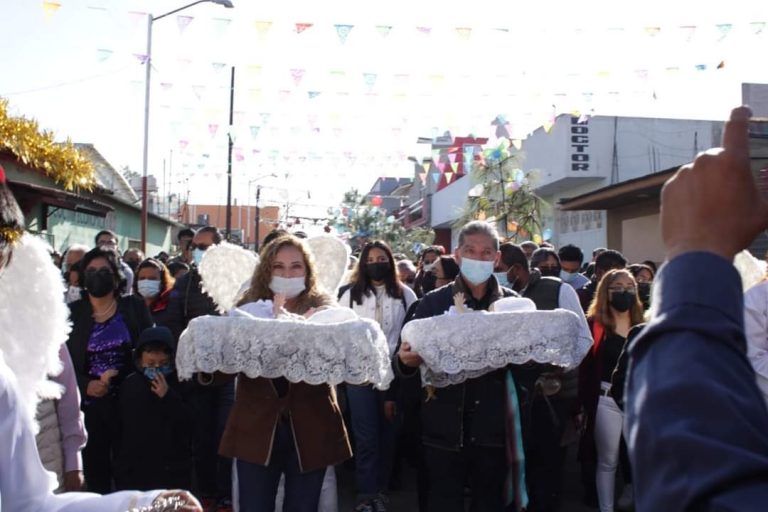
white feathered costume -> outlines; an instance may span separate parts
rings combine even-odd
[[[62,278],[50,257],[47,243],[26,233],[14,247],[10,262],[0,270],[0,511],[19,512],[121,512],[138,507],[149,507],[160,491],[145,492],[126,491],[103,496],[87,493],[69,493],[54,495],[51,490],[57,485],[55,475],[44,470],[37,451],[34,433],[35,428],[34,417],[39,397],[52,398],[60,395],[60,388],[48,380],[46,376],[61,371],[58,355],[59,349],[66,340],[70,327],[68,317],[69,311],[64,301],[64,286]]]

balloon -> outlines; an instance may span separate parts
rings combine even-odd
[[[551,240],[552,236],[552,232],[551,228],[546,228],[545,230],[544,228],[542,235],[544,240]]]
[[[371,204],[376,207],[381,206],[381,205],[383,201],[382,197],[377,195],[378,196],[374,196],[371,200]]]

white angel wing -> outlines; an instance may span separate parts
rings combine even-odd
[[[0,352],[16,376],[23,406],[26,412],[34,419],[38,398],[57,398],[61,392],[60,387],[47,379],[47,375],[56,375],[62,370],[58,351],[66,341],[71,328],[69,320],[69,310],[64,300],[64,284],[60,273],[51,260],[47,243],[41,239],[25,233],[19,244],[14,248],[12,258],[7,266],[0,270]]]
[[[221,313],[228,311],[234,306],[240,291],[248,284],[259,262],[259,257],[252,252],[227,242],[221,242],[220,244],[210,247],[206,252],[200,264],[199,270],[202,277],[202,285],[205,292],[213,299]]]
[[[321,235],[306,240],[314,256],[316,263],[319,282],[328,292],[334,295],[341,284],[341,281],[345,274],[349,258],[350,250],[349,246],[337,237],[330,235]]]

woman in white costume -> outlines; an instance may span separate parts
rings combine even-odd
[[[0,305],[0,368],[0,490],[0,511],[13,512],[123,512],[129,510],[155,511],[172,510],[203,512],[195,497],[185,491],[121,492],[102,496],[88,493],[70,493],[55,495],[51,491],[56,485],[55,478],[43,468],[36,446],[34,416],[39,396],[54,397],[57,391],[47,380],[47,375],[58,371],[58,352],[69,331],[67,307],[64,302],[64,284],[58,271],[52,262],[44,242],[24,232],[24,218],[7,184],[4,171],[0,166]]]

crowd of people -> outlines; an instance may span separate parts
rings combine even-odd
[[[561,506],[566,455],[570,446],[578,445],[586,503],[613,511],[617,467],[622,467],[622,490],[618,506],[632,507],[631,473],[622,436],[622,385],[626,366],[618,363],[628,341],[638,332],[650,303],[649,287],[656,270],[652,261],[630,265],[618,251],[596,249],[587,263],[579,247],[502,241],[492,225],[474,221],[463,228],[453,254],[438,246],[426,246],[413,262],[381,241],[370,241],[351,259],[346,283],[329,298],[313,288],[317,280],[300,237],[277,230],[264,241],[259,268],[242,303],[288,294],[287,311],[298,314],[333,302],[379,324],[386,337],[397,378],[387,392],[370,386],[346,384],[323,392],[280,379],[272,381],[218,374],[180,383],[173,370],[174,351],[180,335],[193,317],[219,314],[215,302],[204,293],[198,265],[207,250],[223,240],[213,226],[178,233],[179,255],[171,259],[165,254],[147,258],[137,248],[117,253],[118,237],[106,229],[96,236],[93,248],[72,245],[60,259],[73,326],[63,358],[71,365],[74,378],[59,413],[79,407],[85,417],[80,425],[72,415],[60,419],[59,431],[78,434],[61,452],[65,461],[76,461],[82,448],[82,468],[73,462],[47,466],[60,469],[62,491],[86,489],[100,494],[122,489],[191,488],[208,511],[232,508],[232,459],[236,459],[235,495],[241,510],[270,510],[283,472],[287,510],[311,510],[319,495],[328,467],[349,459],[354,445],[355,511],[384,512],[390,490],[400,488],[405,465],[417,474],[419,510],[463,510],[466,494],[478,510],[503,510],[509,433],[505,427],[504,371],[496,372],[439,391],[430,401],[420,382],[418,357],[400,337],[401,327],[409,320],[447,313],[457,292],[464,293],[468,309],[488,310],[499,297],[519,296],[531,299],[539,310],[569,309],[581,319],[582,336],[594,339],[594,347],[579,367],[567,370],[535,362],[511,368],[520,407],[528,511],[557,511]],[[291,404],[279,416],[293,418],[292,431],[283,420],[271,431],[276,408],[256,399],[273,389]],[[329,410],[325,421],[305,414],[301,400],[337,404],[343,416]],[[329,435],[343,441],[334,452],[316,452]],[[41,453],[48,453],[45,431],[39,435]],[[311,429],[327,432],[320,440]],[[79,391],[79,404],[70,400]]]
[[[618,250],[596,249],[587,263],[579,247],[502,241],[492,224],[476,221],[464,225],[451,255],[438,245],[424,249],[415,263],[395,254],[383,241],[371,241],[350,261],[349,278],[339,290],[323,290],[312,253],[299,236],[275,231],[265,240],[259,264],[238,305],[269,299],[286,315],[307,315],[336,304],[377,323],[385,335],[396,379],[386,392],[364,385],[317,385],[274,378],[199,373],[193,381],[178,381],[173,357],[180,335],[193,318],[220,313],[205,291],[198,267],[206,251],[223,240],[215,227],[179,233],[180,255],[148,258],[135,249],[118,254],[116,234],[104,230],[95,237],[94,248],[73,245],[59,258],[72,327],[59,355],[63,369],[56,380],[65,390],[55,402],[43,401],[38,408],[37,457],[58,476],[59,493],[86,490],[102,494],[123,490],[190,489],[201,501],[180,490],[150,496],[184,499],[188,510],[272,511],[280,493],[285,512],[323,510],[333,467],[354,457],[355,512],[384,512],[405,462],[416,470],[419,511],[464,512],[467,500],[474,511],[561,511],[567,448],[577,445],[585,502],[604,512],[635,505],[641,510],[759,510],[764,503],[768,470],[768,413],[747,355],[764,381],[762,339],[745,344],[741,289],[729,260],[767,225],[768,205],[756,194],[745,143],[747,110],[736,109],[724,133],[724,149],[683,168],[664,188],[663,200],[674,212],[662,210],[662,233],[670,261],[658,275],[655,262],[630,263]],[[413,319],[438,318],[458,306],[457,295],[470,310],[492,310],[493,303],[508,297],[525,297],[540,310],[566,309],[579,318],[582,335],[592,339],[592,347],[581,363],[569,369],[535,362],[513,365],[438,389],[420,384],[422,357],[401,334],[402,326]],[[765,338],[764,286],[747,303],[753,337]],[[708,235],[709,206],[723,201],[723,237]],[[17,408],[4,365],[0,380],[4,413]],[[0,505],[10,496],[8,470],[0,466]],[[16,443],[27,438],[27,424],[0,432]],[[0,251],[0,268],[13,263],[9,234]],[[723,277],[716,285],[705,277],[714,268]],[[1,205],[16,216],[13,230],[24,229],[11,205]],[[619,500],[614,497],[620,467],[622,488]],[[722,414],[711,415],[715,402],[723,407]]]

